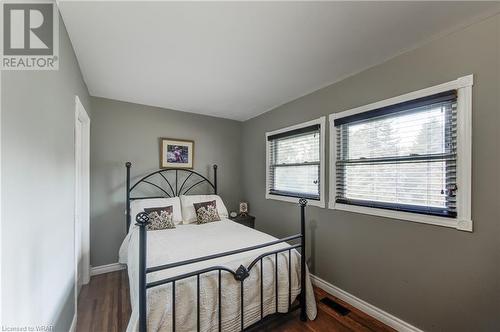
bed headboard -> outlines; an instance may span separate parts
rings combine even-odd
[[[181,168],[171,168],[158,170],[146,175],[139,180],[132,186],[130,184],[130,178],[131,162],[126,162],[126,219],[127,233],[129,228],[131,220],[130,209],[130,203],[134,200],[150,198],[167,198],[174,197],[191,193],[197,189],[202,189],[204,194],[217,194],[217,165],[213,165],[213,173],[214,179],[212,183],[208,178],[193,170]]]

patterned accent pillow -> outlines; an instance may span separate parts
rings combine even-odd
[[[144,211],[148,214],[150,223],[147,226],[147,230],[156,230],[171,229],[175,228],[175,224],[173,221],[173,206],[166,206],[168,207],[150,208],[145,208]]]
[[[221,220],[217,210],[216,202],[217,201],[214,200],[210,201],[197,203],[193,203],[195,211],[196,211],[197,219],[197,224],[203,224],[216,221],[220,221]]]

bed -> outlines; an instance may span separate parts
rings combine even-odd
[[[227,219],[227,211],[221,213],[221,221],[202,224],[180,222],[174,229],[145,231],[149,220],[147,213],[140,212],[144,201],[166,198],[193,199],[197,195],[187,196],[196,188],[206,192],[211,190],[213,195],[217,195],[217,167],[214,165],[214,183],[195,171],[183,169],[163,169],[147,175],[130,187],[130,172],[131,164],[127,162],[127,225],[128,233],[120,248],[120,263],[127,264],[130,286],[132,312],[127,331],[238,331],[257,326],[271,316],[287,313],[296,309],[301,309],[300,319],[316,319],[316,307],[313,291],[304,258],[297,250],[305,247],[304,227],[306,200],[300,200],[301,233],[281,240]],[[137,223],[130,223],[133,215]]]

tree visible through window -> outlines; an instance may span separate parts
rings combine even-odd
[[[336,120],[335,125],[337,138],[336,155],[336,202],[341,203],[454,217],[456,213],[455,193],[456,185],[456,97],[455,90],[447,93],[433,96],[420,100],[360,114],[355,117]]]

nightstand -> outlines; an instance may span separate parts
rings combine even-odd
[[[243,225],[251,228],[255,228],[255,217],[250,215],[244,215],[246,216],[239,215],[235,217],[229,217],[229,219],[235,222],[239,223]]]

